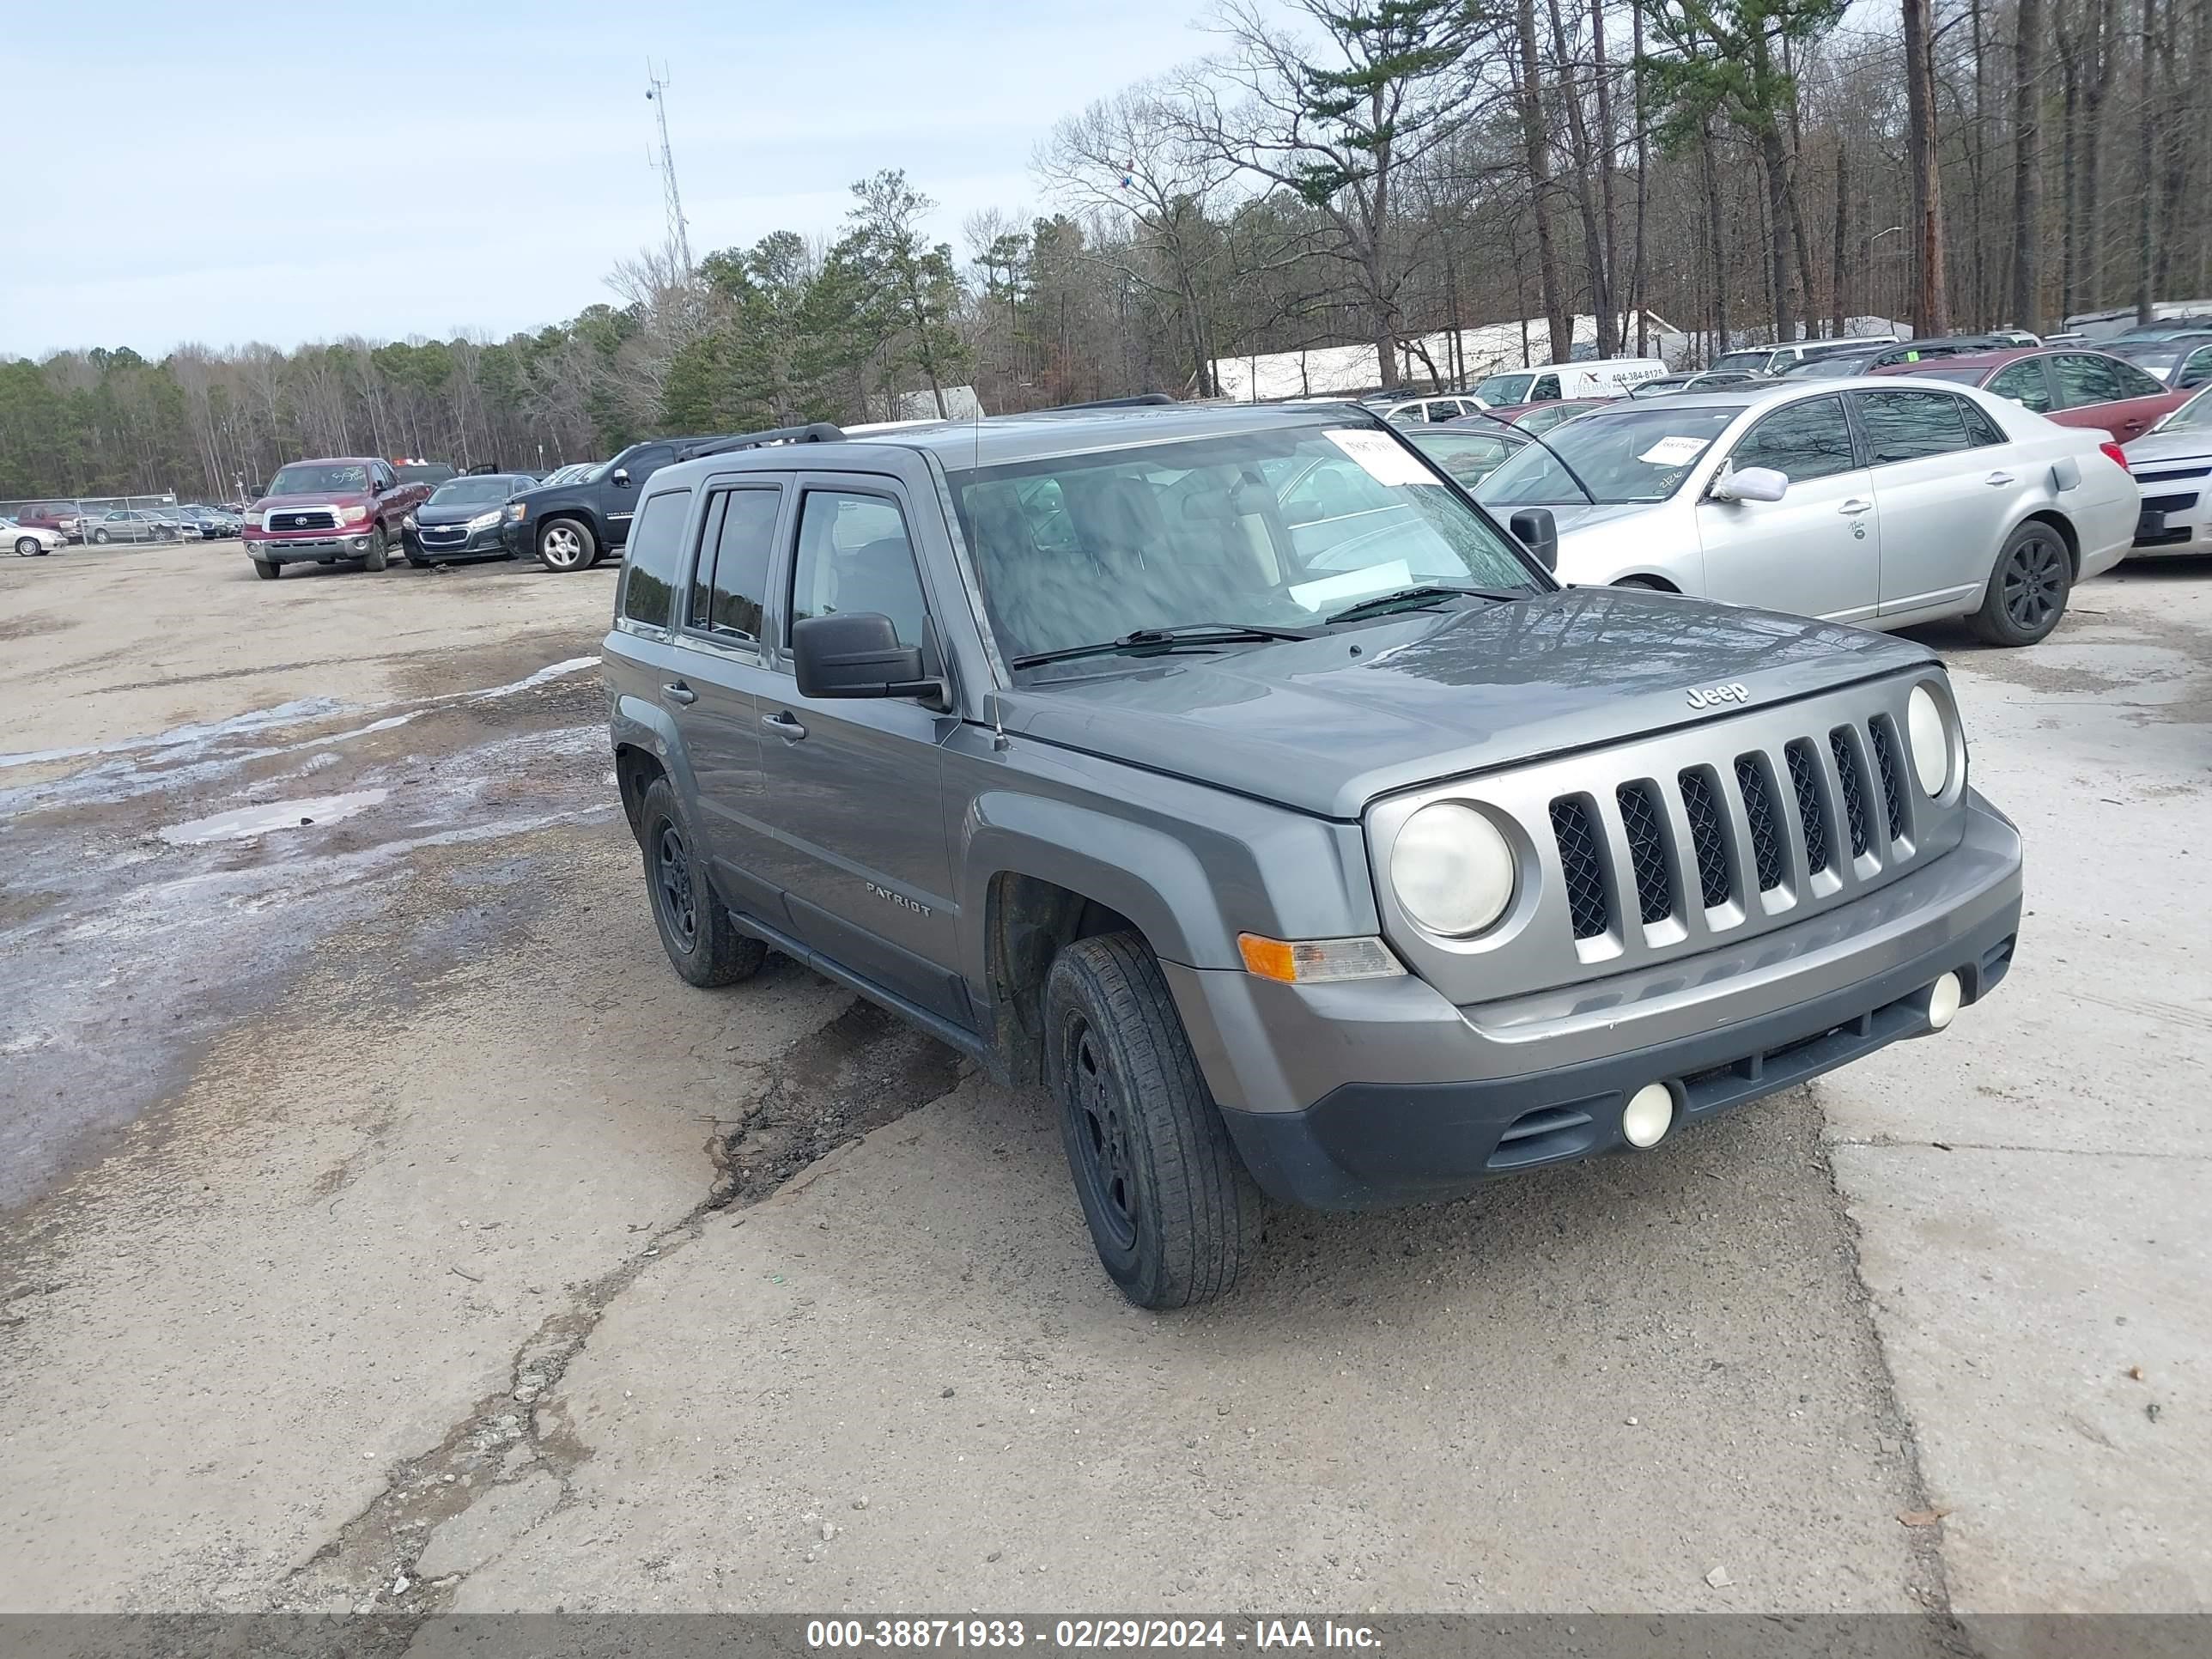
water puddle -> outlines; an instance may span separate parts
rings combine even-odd
[[[343,820],[383,802],[389,791],[378,787],[327,796],[307,798],[242,807],[161,829],[157,832],[163,840],[174,846],[195,846],[225,841],[254,839],[276,830],[319,825]]]

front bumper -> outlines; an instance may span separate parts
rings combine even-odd
[[[249,537],[243,539],[246,550],[253,559],[273,564],[310,562],[330,563],[341,560],[362,558],[368,551],[372,526],[353,532],[292,537]]]
[[[1666,1083],[1675,1094],[1677,1127],[1808,1080],[1929,1026],[1918,995],[1946,971],[1958,974],[1967,1005],[1987,994],[2009,967],[2021,910],[2021,842],[2010,823],[1972,795],[1960,846],[1889,886],[1796,926],[1681,962],[1497,1004],[1456,1009],[1415,977],[1298,988],[1231,972],[1166,968],[1204,1070],[1248,1168],[1273,1195],[1321,1208],[1365,1207],[1453,1195],[1492,1176],[1623,1148],[1620,1118],[1629,1096],[1650,1083]]]
[[[419,526],[406,533],[406,546],[410,557],[432,561],[461,558],[503,557],[510,555],[503,523],[480,531],[464,531],[458,539],[439,539],[441,532],[461,526]]]

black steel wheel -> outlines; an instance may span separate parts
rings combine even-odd
[[[665,778],[650,784],[640,804],[637,826],[646,879],[656,927],[671,963],[686,981],[705,988],[735,983],[756,975],[768,955],[765,944],[738,931],[706,878],[706,866],[677,794]]]
[[[1046,985],[1047,1077],[1060,1112],[1063,1144],[1079,1198],[1101,1263],[1130,1301],[1146,1309],[1170,1309],[1205,1302],[1227,1292],[1257,1247],[1264,1203],[1237,1156],[1189,1045],[1164,977],[1141,936],[1124,933],[1079,939],[1056,957]]]
[[[2008,539],[1996,561],[1983,604],[1973,621],[1978,635],[1989,644],[2017,647],[2035,643],[2048,636],[2063,615],[2070,592],[2073,568],[2068,546],[2057,527],[2040,520],[2033,520],[2018,527]]]

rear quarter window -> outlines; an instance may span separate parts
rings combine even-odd
[[[639,510],[629,539],[617,616],[625,620],[664,631],[670,626],[682,545],[682,532],[694,492],[686,489],[665,491],[648,496]]]

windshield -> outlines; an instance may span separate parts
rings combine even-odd
[[[501,474],[456,479],[440,486],[434,493],[426,505],[435,506],[502,503],[514,491],[514,481]]]
[[[1499,374],[1485,379],[1474,387],[1473,395],[1486,404],[1492,406],[1515,405],[1525,402],[1536,378],[1534,373]]]
[[[1533,444],[1522,450],[1485,482],[1478,495],[1486,506],[1583,505],[1593,496],[1597,504],[1650,503],[1674,495],[1707,447],[1742,412],[1737,404],[1699,408],[1658,399],[1648,407],[1593,411],[1556,428],[1546,438],[1550,449]],[[1576,476],[1589,488],[1589,497],[1576,485]]]
[[[2192,397],[2159,422],[2155,429],[2161,431],[2212,428],[2212,387],[2209,387]]]
[[[305,464],[283,467],[272,480],[265,494],[270,496],[330,493],[367,493],[369,489],[368,469],[358,464]]]
[[[1723,354],[1708,367],[1714,370],[1736,370],[1757,373],[1764,369],[1772,354],[1769,349],[1761,349],[1734,351]]]
[[[2208,343],[2203,337],[2183,339],[2117,342],[2106,348],[2109,352],[2161,377],[2184,356]]]
[[[1427,583],[1538,592],[1539,583],[1507,540],[1394,435],[1370,428],[1314,424],[956,471],[949,477],[994,633],[1008,659],[1112,640],[1141,630],[1198,623],[1310,628],[1362,599]]]

